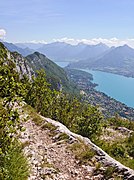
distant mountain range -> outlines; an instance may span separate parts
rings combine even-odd
[[[17,43],[15,44],[11,43],[3,42],[6,47],[11,51],[16,51],[25,56],[29,55],[35,52],[36,51],[41,53],[45,55],[50,59],[55,62],[58,61],[66,62],[70,62],[69,66],[67,67],[72,68],[79,68],[97,70],[108,72],[115,73],[131,77],[134,77],[134,49],[130,47],[127,45],[117,47],[113,47],[109,48],[109,47],[102,43],[100,43],[96,45],[89,45],[82,43],[76,44],[78,45],[73,45],[62,42],[56,42],[47,44],[37,43],[38,44],[32,43]]]
[[[19,47],[12,43],[4,42],[2,42],[9,51],[14,52],[16,51],[17,52],[24,56],[24,57],[34,52],[36,50],[31,49],[27,47],[22,47],[24,48]]]
[[[24,56],[31,54],[36,51],[41,53],[45,55],[50,59],[51,59],[55,62],[57,61],[68,62],[75,62],[81,60],[85,60],[89,58],[94,58],[99,56],[106,52],[108,49],[109,51],[109,47],[102,43],[100,43],[96,45],[89,45],[82,43],[76,44],[78,45],[73,45],[63,42],[56,42],[47,44],[37,43],[18,43],[12,44],[14,43],[3,42],[4,44],[11,52],[16,51],[23,55]]]
[[[85,69],[85,68],[94,70],[98,70],[108,72],[124,75],[130,77],[134,77],[134,49],[128,46],[129,45],[123,45],[125,46],[120,46],[115,48],[115,47],[110,48],[109,50],[102,55],[97,57],[98,58],[90,58],[86,60],[82,61],[74,62],[76,63],[72,63],[67,67],[72,68],[81,68]]]
[[[40,48],[45,44],[41,43],[15,43],[15,45],[19,47],[24,49],[25,48],[34,49],[32,50],[38,51],[36,50]]]
[[[46,44],[37,50],[40,52],[47,55],[49,58],[55,61],[67,61],[72,62],[80,60],[84,60],[88,58],[95,57],[102,54],[103,53],[107,50],[109,49],[109,47],[101,43],[96,45],[89,45],[81,43],[77,44],[78,45],[73,45],[62,42],[56,42],[54,43]]]
[[[62,42],[55,42],[53,43],[45,44],[37,43],[39,44],[31,43],[16,43],[15,45],[19,47],[24,49],[25,48],[34,49],[34,50],[39,52],[45,55],[49,58],[53,60],[54,61],[62,61],[62,62],[66,61],[73,62],[81,60],[85,60],[88,58],[93,58],[98,56],[102,54],[108,50],[109,48],[109,47],[102,43],[100,43],[96,45],[89,45],[82,43],[76,44],[78,45],[73,45]]]

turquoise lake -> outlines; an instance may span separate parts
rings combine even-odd
[[[95,89],[105,93],[106,94],[121,102],[125,103],[126,105],[130,107],[134,107],[134,78],[130,78],[119,75],[98,71],[96,71],[86,70],[85,69],[83,70],[92,74],[94,79],[93,82],[97,83],[98,85]]]
[[[88,72],[92,74],[94,79],[93,82],[98,84],[98,87],[97,85],[96,90],[103,92],[109,96],[121,102],[126,104],[127,106],[132,107],[134,108],[134,78],[128,78],[123,76],[110,73],[103,72],[99,71],[94,71],[83,69],[81,70]],[[70,63],[68,62],[56,62],[59,66],[64,67],[68,65]]]

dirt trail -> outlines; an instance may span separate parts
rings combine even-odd
[[[45,179],[62,180],[79,180],[94,179],[98,180],[101,179],[101,175],[95,176],[92,175],[95,168],[91,166],[87,165],[80,165],[78,160],[76,160],[74,154],[67,148],[70,142],[65,142],[64,140],[58,141],[55,142],[54,138],[50,135],[50,131],[48,129],[44,130],[40,127],[30,120],[28,120],[23,126],[27,129],[21,135],[20,139],[24,146],[25,146],[24,151],[28,158],[32,167],[31,168],[31,174],[29,178],[29,180],[41,180]]]

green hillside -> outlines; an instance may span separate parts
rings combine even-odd
[[[27,56],[26,58],[30,66],[31,66],[34,71],[38,70],[43,69],[45,70],[47,79],[48,81],[52,86],[54,89],[56,86],[56,89],[63,88],[63,91],[67,93],[73,93],[77,94],[78,93],[78,89],[75,86],[68,78],[66,73],[63,68],[60,67],[49,59],[44,55],[39,53],[40,52],[36,52],[32,54]]]

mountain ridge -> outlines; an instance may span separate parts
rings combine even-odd
[[[70,64],[68,67],[73,68],[86,68],[94,70],[99,70],[103,71],[108,72],[119,74],[131,77],[134,77],[134,70],[133,72],[134,66],[134,49],[128,46],[129,45],[124,45],[118,47],[109,49],[109,50],[100,57],[98,57],[95,59],[88,59],[84,61],[80,61],[75,63]]]
[[[44,44],[38,43],[15,43],[18,47],[23,48],[23,49],[27,47],[31,49],[34,49],[34,51],[38,51],[54,61],[76,61],[85,59],[91,57],[95,57],[101,54],[110,48],[106,45],[102,43],[97,44],[95,45],[91,45],[83,43],[79,43],[75,45],[72,45],[68,43],[64,42],[58,42],[58,41],[56,42],[48,43]]]
[[[27,56],[26,58],[31,68],[35,71],[42,69],[44,69],[46,73],[47,77],[48,80],[53,88],[63,89],[63,91],[72,93],[73,91],[77,94],[79,90],[76,87],[74,91],[73,89],[75,85],[72,83],[70,81],[64,69],[60,67],[52,61],[45,56],[45,55],[38,52],[34,52],[33,54]]]
[[[26,56],[34,52],[34,50],[27,47],[23,48],[19,47],[12,43],[4,42],[3,43],[9,51],[13,52],[17,52],[21,54],[21,55],[25,57]]]

